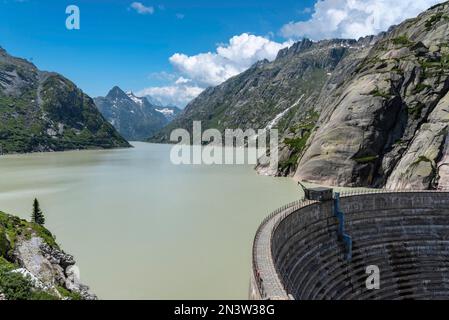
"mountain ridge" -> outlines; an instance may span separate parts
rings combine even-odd
[[[449,58],[449,6],[447,2],[432,7],[415,18],[407,20],[376,36],[369,36],[356,40],[335,39],[315,42],[305,39],[279,52],[274,62],[260,61],[244,72],[215,87],[207,89],[187,106],[184,112],[171,124],[149,140],[155,142],[169,142],[169,133],[177,127],[191,131],[192,121],[202,121],[203,129],[262,129],[276,119],[275,127],[281,134],[279,168],[271,171],[262,157],[256,169],[263,175],[291,176],[295,179],[321,184],[358,187],[386,187],[392,189],[433,189],[446,184],[449,177],[442,169],[449,160],[447,141],[447,102]]]
[[[204,128],[216,128],[220,130],[242,128],[263,129],[279,114],[285,111],[304,94],[304,101],[312,101],[318,93],[319,89],[326,81],[329,74],[348,53],[359,48],[356,40],[336,40],[315,42],[305,39],[286,49],[281,50],[274,61],[263,60],[256,63],[244,72],[231,78],[219,86],[207,88],[202,94],[191,102],[174,122],[149,140],[155,142],[169,142],[169,132],[175,128],[184,128],[190,131],[193,120],[202,120]],[[290,111],[287,116],[293,116],[295,110]],[[307,113],[311,110],[304,110],[303,115]],[[316,83],[320,84],[314,87]]]
[[[132,92],[125,92],[119,86],[114,86],[105,97],[98,97],[94,99],[96,105],[105,118],[127,139],[140,141],[144,140],[165,126],[179,113],[179,109],[175,107],[165,107],[153,105],[146,97],[138,97]]]
[[[95,106],[92,99],[84,93],[69,80],[58,73],[39,70],[35,65],[25,59],[13,57],[7,53],[5,49],[0,49],[0,154],[51,151],[59,151],[79,149],[130,147],[129,143],[119,135],[115,129],[107,123]]]

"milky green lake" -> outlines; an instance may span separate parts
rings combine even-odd
[[[57,237],[64,250],[74,255],[81,270],[82,279],[101,299],[247,299],[251,263],[251,249],[253,237],[261,220],[278,207],[298,199],[300,195],[295,183],[289,179],[258,176],[251,166],[176,166],[171,164],[169,156],[171,146],[140,143],[134,143],[134,149],[103,151],[84,151],[6,156],[0,157],[0,210],[29,219],[33,198],[38,197],[47,220],[46,225]]]

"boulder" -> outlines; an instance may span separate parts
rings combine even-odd
[[[72,292],[79,293],[82,298],[90,300],[97,299],[95,295],[89,292],[89,288],[81,283],[79,269],[75,264],[74,257],[61,251],[58,248],[49,246],[43,239],[37,236],[32,236],[30,239],[18,238],[14,254],[15,263],[19,264],[22,268],[14,271],[22,274],[30,278],[34,287],[50,291],[56,295],[61,296],[55,286],[61,286]]]
[[[27,270],[41,282],[48,286],[55,286],[54,269],[52,263],[45,257],[40,249],[43,243],[43,241],[40,237],[34,236],[29,239],[30,240],[22,239],[19,240],[16,246],[14,255],[16,260],[21,267]]]

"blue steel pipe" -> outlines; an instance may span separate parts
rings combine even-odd
[[[341,211],[340,206],[340,193],[336,192],[335,194],[334,201],[334,214],[337,218],[339,223],[338,228],[338,235],[340,240],[341,238],[345,246],[345,257],[347,261],[351,261],[352,259],[352,239],[349,235],[345,233],[345,216],[344,212]]]

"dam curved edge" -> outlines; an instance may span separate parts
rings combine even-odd
[[[291,299],[306,300],[335,299],[347,300],[352,299],[445,299],[449,297],[449,192],[435,191],[371,191],[360,193],[341,194],[341,207],[345,215],[345,227],[353,242],[353,256],[351,261],[346,261],[344,247],[338,237],[338,221],[333,212],[333,202],[298,201],[280,208],[265,219],[257,231],[254,242],[249,298],[256,299],[287,300]],[[380,290],[368,290],[366,286],[366,268],[372,265],[379,267],[380,273]]]

